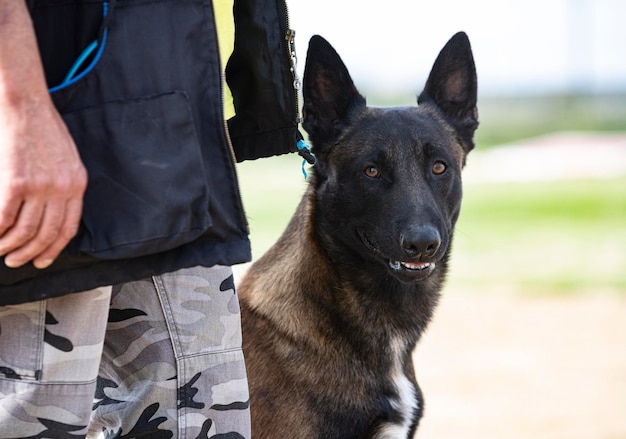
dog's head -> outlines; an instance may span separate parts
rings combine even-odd
[[[329,252],[356,267],[373,273],[382,270],[403,282],[413,283],[423,281],[433,276],[441,280],[444,276],[448,250],[461,204],[461,172],[467,154],[474,147],[473,136],[478,124],[476,72],[469,41],[465,33],[457,33],[443,48],[434,64],[416,107],[388,108],[367,108],[365,99],[356,89],[347,69],[337,53],[322,37],[314,36],[310,41],[304,77],[304,127],[308,133],[317,159],[312,183],[315,188],[315,222]]]

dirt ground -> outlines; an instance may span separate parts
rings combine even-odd
[[[426,412],[417,434],[418,439],[476,438],[487,439],[626,439],[626,297],[622,294],[577,295],[573,297],[538,297],[513,294],[444,292],[441,304],[429,329],[416,349],[414,356],[418,379],[426,400]]]

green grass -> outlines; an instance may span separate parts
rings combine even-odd
[[[615,291],[626,292],[626,177],[617,179],[526,183],[478,184],[466,186],[462,212],[456,230],[452,262],[447,291],[476,291],[497,289],[520,291],[526,293],[555,294],[597,291]],[[258,257],[270,247],[283,231],[299,201],[306,185],[300,170],[300,159],[296,154],[242,163],[238,166],[244,201],[250,225],[254,259]]]
[[[626,178],[599,180],[469,185],[465,190],[464,206],[457,227],[450,288],[455,289],[467,288],[476,289],[506,286],[527,292],[552,293],[599,291],[626,291]]]

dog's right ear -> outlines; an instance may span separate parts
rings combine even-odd
[[[331,45],[322,37],[315,35],[310,39],[303,81],[303,94],[304,98],[303,113],[304,118],[303,125],[313,145],[313,152],[317,155],[326,152],[348,124],[351,116],[357,109],[365,107],[366,103],[365,99],[357,90],[344,63]]]
[[[433,66],[423,91],[418,98],[418,104],[428,103],[436,105],[443,113],[447,119],[456,129],[464,143],[465,149],[467,153],[474,147],[473,136],[478,124],[477,97],[477,79],[474,61],[469,39],[464,32],[458,32],[447,43],[441,51]]]

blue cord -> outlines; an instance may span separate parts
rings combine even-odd
[[[313,164],[315,163],[315,158],[312,153],[309,145],[305,141],[301,139],[297,143],[296,145],[299,151],[299,154],[304,158],[302,162],[301,169],[306,181],[308,175],[304,166],[308,163]]]
[[[73,78],[76,73],[85,61],[92,53],[96,49],[98,45],[98,41],[94,40],[80,55],[74,63],[64,79],[61,85],[69,83]]]
[[[61,84],[60,84],[49,89],[49,92],[54,92],[70,85],[85,76],[88,72],[92,70],[99,61],[101,56],[107,39],[108,30],[106,27],[103,32],[100,44],[97,39],[86,47],[73,64]],[[91,63],[88,67],[76,76],[75,76],[84,62],[98,47],[99,45],[99,49]],[[108,14],[108,2],[103,2],[103,18],[106,18]]]

